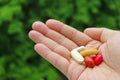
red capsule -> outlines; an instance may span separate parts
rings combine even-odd
[[[95,66],[96,65],[98,65],[102,62],[103,58],[101,54],[98,54],[94,59]]]
[[[87,66],[91,68],[93,68],[95,65],[94,61],[91,57],[87,56],[85,58],[84,56],[84,61],[86,65]]]

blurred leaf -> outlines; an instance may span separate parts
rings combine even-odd
[[[58,74],[56,74],[55,70],[51,68],[51,70],[50,68],[47,72],[47,79],[50,80],[59,80]],[[53,74],[55,75],[52,75]]]
[[[1,78],[4,74],[5,76],[5,70],[4,65],[5,61],[5,57],[1,57],[3,58],[0,58],[0,76]]]
[[[14,21],[9,25],[8,32],[9,34],[13,34],[20,33],[22,32],[22,28],[23,26],[21,22],[19,21]]]
[[[18,5],[14,6],[12,6],[7,5],[0,8],[0,13],[1,17],[0,15],[0,20],[4,21],[7,20],[5,21],[9,21],[13,20],[14,14],[16,14],[20,13],[21,9],[22,8]]]

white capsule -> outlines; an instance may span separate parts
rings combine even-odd
[[[85,46],[81,46],[79,47],[72,50],[75,50],[79,52],[84,49],[85,49]]]
[[[84,62],[84,58],[83,57],[78,51],[74,50],[72,50],[71,53],[72,58],[77,62],[80,63]]]

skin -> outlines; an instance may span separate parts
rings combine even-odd
[[[50,19],[45,23],[39,22],[41,21],[34,22],[32,26],[32,30],[29,32],[29,36],[36,44],[34,48],[36,52],[48,61],[64,74],[69,80],[120,80],[120,44],[119,46],[120,38],[120,32],[118,31],[108,29],[104,28],[89,28],[84,30],[84,32],[81,32],[63,23],[56,20]],[[70,51],[75,48],[79,47],[80,46],[84,46],[87,48],[97,48],[99,51],[103,56],[103,62],[98,66],[93,67],[95,68],[89,68],[82,64],[79,64],[73,60],[70,54]]]

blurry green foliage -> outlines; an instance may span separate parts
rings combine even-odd
[[[34,21],[39,20],[44,22],[48,19],[51,18],[59,20],[65,23],[74,27],[79,30],[83,31],[85,28],[94,26],[99,27],[105,27],[119,30],[120,28],[120,8],[119,10],[120,4],[120,0],[0,0],[0,51],[0,80],[59,80],[61,75],[55,68],[37,54],[36,53],[33,49],[34,43],[29,39],[27,33],[31,30],[31,26]]]

